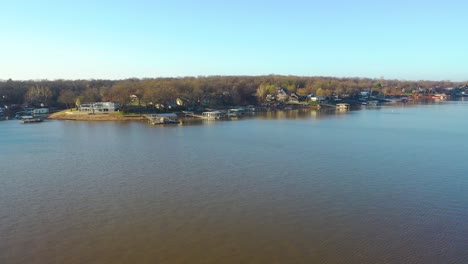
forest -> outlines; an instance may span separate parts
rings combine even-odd
[[[288,92],[303,96],[311,94],[318,96],[325,96],[336,95],[342,97],[351,97],[374,88],[374,93],[381,95],[399,95],[411,93],[419,90],[436,91],[449,87],[458,87],[466,84],[447,81],[413,81],[358,78],[310,77],[292,76],[268,75],[266,76],[208,76],[169,78],[110,80],[30,80],[26,81],[6,80],[0,81],[0,107],[25,106],[35,107],[46,106],[58,109],[73,108],[82,103],[109,101],[119,102],[123,107],[136,104],[142,106],[168,105],[175,104],[176,100],[183,101],[186,107],[192,107],[203,106],[208,107],[238,105],[254,105],[263,104],[267,95],[274,92],[276,88],[281,88]]]

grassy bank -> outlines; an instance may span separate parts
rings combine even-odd
[[[49,115],[49,119],[62,120],[88,121],[130,121],[141,120],[145,119],[139,115],[130,114],[132,115],[127,115],[121,112],[111,113],[101,113],[95,114],[87,112],[83,112],[71,110],[66,110],[58,112]]]

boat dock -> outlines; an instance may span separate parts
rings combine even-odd
[[[321,108],[324,107],[331,109],[344,110],[349,110],[350,108],[350,104],[346,103],[342,103],[332,104],[321,103],[320,106]]]
[[[196,114],[192,111],[182,111],[182,112],[185,116],[186,117],[202,118],[204,117],[202,115],[198,115]]]
[[[43,119],[39,117],[29,116],[23,116],[22,118],[21,116],[20,123],[26,124],[27,123],[35,123],[42,122],[43,120]]]
[[[172,113],[163,113],[161,114],[149,114],[145,115],[149,124],[155,125],[162,124],[177,124],[180,122],[179,121],[176,114]]]
[[[337,104],[336,105],[336,109],[343,110],[349,110],[350,105],[347,103],[339,103]]]
[[[227,115],[225,112],[221,112],[221,111],[216,110],[214,111],[202,112],[201,116],[194,113],[195,112],[183,111],[186,117],[190,117],[199,118],[207,120],[215,120],[222,119],[227,117]]]

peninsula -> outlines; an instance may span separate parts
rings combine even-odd
[[[56,112],[49,115],[49,119],[61,120],[84,121],[137,121],[144,120],[144,117],[137,115],[124,115],[118,112],[114,113],[102,114],[91,114],[77,111],[66,110],[62,111]]]

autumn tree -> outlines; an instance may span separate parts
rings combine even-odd
[[[82,96],[78,96],[75,101],[75,106],[78,107],[81,105],[82,100]]]
[[[267,85],[263,84],[260,84],[256,91],[256,95],[258,102],[263,103],[265,102],[267,94],[268,94]]]
[[[319,87],[316,91],[316,96],[323,96],[324,94],[324,93],[323,89]]]

